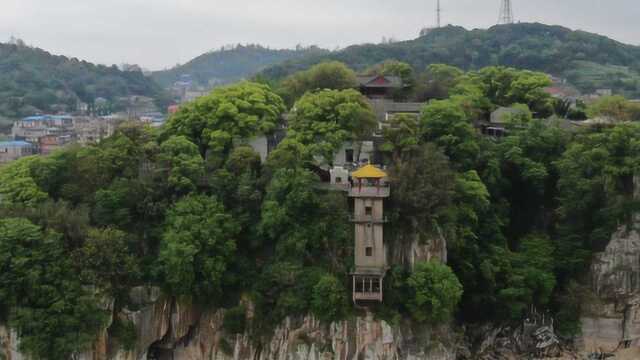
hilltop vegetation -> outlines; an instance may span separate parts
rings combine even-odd
[[[14,44],[0,44],[0,117],[15,118],[31,115],[38,112],[73,112],[80,101],[92,106],[97,98],[101,97],[114,104],[118,98],[132,95],[147,96],[155,99],[164,107],[167,100],[163,90],[139,71],[123,72],[112,66],[96,65],[73,58],[53,55],[41,49],[30,47],[20,42]]]
[[[413,40],[386,44],[375,44],[355,45],[339,51],[292,60],[265,69],[261,74],[270,79],[281,79],[295,72],[306,69],[315,64],[330,60],[339,61],[360,72],[390,58],[410,64],[416,71],[423,71],[429,64],[442,63],[458,67],[465,70],[470,70],[499,65],[545,72],[567,79],[585,93],[590,93],[599,88],[612,88],[616,93],[632,97],[640,97],[640,47],[623,44],[602,36],[581,31],[574,31],[558,26],[521,23],[509,25],[499,25],[486,30],[478,29],[469,31],[461,27],[450,26],[433,30],[425,36]]]
[[[240,140],[277,129],[287,107],[281,97],[265,84],[246,82],[221,88],[181,108],[162,129],[155,130],[136,124],[123,124],[112,138],[86,148],[70,147],[45,157],[27,157],[0,167],[0,320],[7,321],[22,337],[20,348],[37,359],[62,359],[87,348],[111,315],[101,307],[106,297],[114,300],[113,313],[132,307],[129,291],[138,284],[160,286],[166,295],[209,308],[227,308],[223,326],[228,333],[248,332],[258,342],[286,317],[312,313],[325,322],[353,317],[360,311],[348,301],[351,288],[349,274],[353,267],[353,225],[348,222],[349,206],[346,195],[319,187],[318,162],[329,164],[344,142],[360,138],[374,130],[376,123],[368,103],[353,89],[316,88],[315,82],[341,88],[343,81],[328,82],[317,74],[335,75],[326,67],[297,76],[308,89],[294,88],[287,136],[262,164],[259,155]],[[570,132],[558,122],[534,119],[530,110],[554,112],[550,96],[542,90],[550,81],[543,74],[495,66],[471,72],[434,64],[431,73],[448,74],[436,88],[446,95],[425,105],[421,117],[396,115],[384,130],[381,156],[388,169],[393,194],[384,207],[390,221],[384,235],[390,251],[442,236],[447,239],[448,263],[418,262],[415,267],[393,262],[384,283],[385,302],[371,310],[396,325],[403,318],[419,323],[437,324],[454,320],[461,324],[506,323],[523,320],[531,306],[555,314],[557,329],[567,335],[575,334],[584,298],[590,292],[584,277],[594,252],[601,251],[618,225],[629,223],[639,204],[634,198],[633,178],[640,168],[640,125],[631,122]],[[508,135],[498,141],[479,135],[472,123],[485,117],[487,109],[512,105],[523,111],[508,119]],[[117,320],[108,329],[110,335],[120,341],[134,341],[121,330],[132,327]],[[589,111],[604,113],[619,108],[620,99],[614,98]],[[252,319],[245,318],[243,299],[250,299],[255,306]],[[336,72],[349,79],[351,70],[334,63]],[[622,115],[629,116],[636,111],[624,103]],[[401,71],[406,67],[395,64],[386,67]]]
[[[311,55],[320,55],[328,52],[314,47],[291,50],[287,49],[279,50],[271,49],[256,45],[239,45],[234,47],[209,52],[199,56],[185,64],[176,66],[172,69],[154,72],[152,76],[157,83],[164,87],[169,87],[183,75],[189,75],[196,84],[207,88],[213,85],[227,84],[251,77],[266,67],[289,60],[296,59]]]

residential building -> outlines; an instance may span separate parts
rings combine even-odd
[[[15,122],[12,128],[12,137],[16,140],[21,140],[37,144],[40,138],[44,136],[55,135],[62,136],[71,134],[73,126],[73,117],[64,115],[41,115],[35,116],[27,117]]]
[[[56,135],[46,135],[38,138],[38,148],[39,154],[47,155],[57,150],[70,143],[73,142],[74,138],[72,135],[64,135],[60,136]]]
[[[22,157],[33,155],[36,153],[36,147],[32,144],[28,142],[22,141],[2,141],[0,144],[0,163],[4,163],[16,160]]]

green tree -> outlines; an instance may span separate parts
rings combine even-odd
[[[216,89],[211,94],[202,97],[184,106],[168,120],[163,129],[163,138],[168,138],[174,135],[182,135],[198,146],[202,156],[206,155],[209,150],[215,155],[222,153],[227,154],[231,151],[234,139],[245,139],[261,134],[268,134],[274,131],[280,122],[281,116],[285,109],[284,104],[279,96],[272,92],[268,86],[249,82],[245,82]]]
[[[521,241],[520,250],[512,255],[511,271],[508,276],[507,287],[499,291],[499,296],[507,306],[505,310],[511,318],[517,320],[526,314],[528,307],[532,305],[540,307],[547,306],[551,298],[552,292],[556,284],[556,279],[554,273],[554,249],[550,240],[545,236],[529,235]]]
[[[281,261],[285,260],[297,264],[301,263],[314,264],[322,263],[337,270],[345,269],[348,265],[344,260],[346,248],[351,243],[349,238],[350,230],[346,220],[348,213],[346,199],[338,194],[322,194],[317,189],[318,177],[306,169],[288,169],[284,168],[276,171],[267,187],[265,198],[262,205],[260,228],[261,233],[271,246],[275,247],[275,258]]]
[[[356,74],[343,63],[333,61],[318,64],[305,71],[299,72],[283,80],[280,91],[288,104],[292,104],[306,93],[321,90],[342,90],[355,88],[357,84]]]
[[[383,129],[384,142],[381,148],[384,152],[390,153],[393,163],[399,163],[408,160],[417,149],[421,141],[421,136],[419,122],[419,118],[411,114],[404,114],[403,113],[393,115],[388,123],[388,126]]]
[[[425,72],[422,76],[422,87],[417,92],[417,96],[419,100],[434,99],[446,99],[449,95],[451,89],[455,87],[464,73],[462,70],[456,67],[444,64],[432,64],[427,67]]]
[[[591,118],[603,117],[616,122],[633,121],[640,121],[640,105],[631,102],[621,96],[606,96],[597,100],[587,107],[587,115]]]
[[[130,247],[129,235],[122,231],[112,228],[89,229],[85,243],[75,254],[80,265],[82,278],[89,283],[97,285],[102,289],[115,296],[122,295],[125,290],[140,278],[140,267]]]
[[[15,161],[0,167],[0,204],[7,206],[16,205],[29,206],[33,206],[46,200],[48,196],[38,185],[32,176],[31,169],[32,164],[40,161],[35,157],[27,157]]]
[[[36,358],[47,359],[68,359],[72,354],[88,349],[100,330],[106,324],[107,312],[98,307],[98,299],[82,283],[75,272],[71,259],[67,255],[59,235],[49,231],[43,232],[41,228],[23,218],[5,218],[0,221],[0,310],[9,311],[9,325],[16,329],[21,338],[20,349]]]
[[[446,213],[451,204],[454,193],[454,182],[455,176],[445,155],[434,144],[427,144],[418,148],[409,160],[392,164],[389,175],[393,189],[391,193],[392,208],[395,212],[396,221],[393,226],[396,230],[396,237],[400,239],[404,238],[410,242],[418,235],[425,239],[434,232]]]
[[[493,105],[508,107],[517,103],[525,104],[529,107],[536,117],[543,118],[547,117],[553,114],[553,99],[550,94],[546,93],[544,89],[552,84],[547,74],[530,71],[504,67],[486,67],[476,72],[472,72],[461,78],[455,91],[458,95],[466,93],[463,89],[479,89],[483,94]]]
[[[290,136],[297,141],[307,146],[314,155],[322,156],[327,163],[332,163],[335,154],[346,141],[360,139],[372,133],[376,125],[375,115],[364,97],[355,90],[322,90],[315,93],[307,93],[296,103],[289,119]]]
[[[463,292],[462,286],[453,272],[448,266],[435,262],[420,262],[415,265],[415,268],[407,281],[411,294],[407,300],[406,305],[414,319],[419,322],[441,323],[449,320],[453,315],[459,302]]]
[[[191,296],[200,301],[215,301],[221,294],[221,288],[224,274],[236,250],[236,243],[235,238],[239,230],[237,223],[231,216],[227,214],[224,208],[216,199],[202,195],[189,195],[178,202],[168,211],[158,259],[158,264],[167,287],[173,294],[187,296]]]
[[[463,168],[471,168],[479,151],[479,147],[476,132],[469,119],[456,100],[442,100],[431,102],[424,108],[421,116],[421,120],[424,140],[432,142],[443,148],[446,155],[449,156],[453,163],[457,164]]]
[[[311,303],[311,309],[315,316],[320,319],[327,322],[335,321],[343,319],[346,314],[348,307],[348,299],[343,283],[342,285],[334,275],[326,275],[321,278],[315,286],[314,285]]]
[[[168,174],[168,178],[169,192],[179,195],[188,193],[197,189],[198,185],[202,180],[204,176],[204,161],[201,156],[196,145],[183,136],[173,136],[161,144],[158,159],[162,168],[161,171]]]

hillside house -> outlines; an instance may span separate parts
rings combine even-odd
[[[46,135],[38,138],[38,147],[39,153],[43,155],[47,155],[59,149],[72,142],[73,142],[74,138],[70,135],[64,135],[60,136],[56,135]]]
[[[28,142],[22,141],[2,141],[0,144],[0,163],[6,163],[11,161],[16,160],[22,157],[33,155],[36,153],[36,147],[32,144]]]
[[[70,116],[48,115],[38,115],[24,118],[15,122],[12,128],[12,137],[16,140],[20,140],[38,144],[39,139],[44,136],[55,135],[62,136],[71,134],[73,125],[73,118]]]

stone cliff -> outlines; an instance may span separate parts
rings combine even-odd
[[[267,360],[375,359],[431,359],[454,360],[458,352],[455,345],[460,339],[446,327],[437,330],[427,327],[415,328],[407,324],[393,326],[382,320],[374,319],[370,314],[345,321],[324,325],[310,316],[298,319],[288,318],[278,326],[268,339],[256,338],[249,334],[228,334],[222,329],[224,311],[201,311],[197,306],[183,305],[172,299],[164,298],[158,288],[140,288],[133,289],[131,297],[137,301],[138,310],[125,310],[118,315],[135,323],[136,337],[135,348],[128,351],[122,350],[106,332],[97,339],[91,350],[77,356],[77,360],[136,360],[140,359],[183,360],[211,359],[228,360],[244,359]],[[9,360],[28,360],[17,350],[19,343],[16,334],[5,327],[0,327],[0,357]]]
[[[591,289],[593,293],[593,299],[589,299],[582,317],[582,341],[580,345],[586,352],[604,354],[619,354],[623,351],[639,350],[636,359],[640,359],[640,233],[637,228],[640,223],[640,215],[635,215],[631,224],[622,224],[612,236],[604,252],[595,255],[591,267]],[[634,196],[636,200],[640,199],[640,177],[636,176],[633,180],[634,186]]]
[[[592,289],[596,300],[590,302],[582,319],[583,345],[588,352],[612,353],[622,349],[640,346],[640,234],[636,229],[622,226],[613,236],[605,251],[596,255],[593,261],[591,275]]]
[[[464,343],[461,333],[456,333],[448,326],[437,328],[426,326],[416,326],[407,321],[392,325],[363,311],[363,315],[346,321],[324,324],[309,316],[301,318],[287,318],[268,336],[256,336],[250,333],[230,334],[223,329],[224,310],[201,309],[194,305],[182,303],[164,295],[157,287],[136,287],[130,293],[131,309],[124,309],[113,316],[112,322],[116,318],[134,324],[136,337],[133,349],[123,350],[119,340],[110,337],[106,330],[102,332],[89,350],[77,356],[77,360],[140,360],[144,359],[189,360],[209,359],[224,360],[321,360],[325,359],[436,360],[453,360],[468,352],[467,347],[458,345]],[[421,260],[429,260],[433,258],[446,259],[446,241],[441,235],[422,243],[416,238],[406,242],[406,246],[398,246],[392,254],[393,262],[410,266]],[[19,341],[16,333],[0,324],[0,360],[29,360],[18,351]],[[252,318],[252,305],[245,300],[248,320]]]

